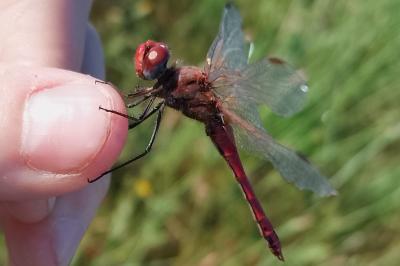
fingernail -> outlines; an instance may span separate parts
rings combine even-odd
[[[55,173],[66,174],[78,172],[85,168],[99,151],[104,144],[109,134],[110,126],[110,118],[108,113],[99,111],[99,106],[111,108],[111,97],[108,96],[107,92],[102,90],[101,86],[89,85],[76,85],[66,85],[44,89],[34,92],[27,101],[25,107],[22,134],[22,142],[21,151],[28,166],[35,169]]]

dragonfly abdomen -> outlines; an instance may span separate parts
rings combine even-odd
[[[261,232],[261,234],[268,243],[269,247],[274,255],[278,257],[280,260],[284,260],[281,250],[281,247],[279,239],[271,223],[266,215],[253,190],[249,180],[244,170],[239,157],[232,132],[232,128],[228,125],[224,125],[222,121],[218,122],[214,119],[214,123],[207,124],[206,131],[219,151],[233,171],[236,178],[252,211],[255,219]]]

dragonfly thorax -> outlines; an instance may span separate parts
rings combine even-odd
[[[211,84],[207,81],[207,77],[203,70],[197,67],[191,66],[184,66],[186,67],[174,68],[172,67],[167,69],[158,80],[157,84],[162,84],[162,90],[156,95],[159,97],[165,99],[165,103],[170,107],[182,112],[185,115],[191,118],[205,123],[211,117],[218,116],[217,99],[214,94]]]

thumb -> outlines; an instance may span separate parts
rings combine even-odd
[[[87,184],[87,179],[96,177],[109,168],[115,160],[120,152],[125,141],[127,132],[127,122],[124,118],[99,110],[99,106],[109,109],[125,112],[124,104],[118,93],[110,86],[98,83],[92,77],[64,70],[45,68],[35,68],[16,66],[0,67],[0,151],[0,200],[10,201],[49,197],[80,189]]]

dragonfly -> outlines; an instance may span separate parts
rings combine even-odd
[[[271,251],[280,260],[284,260],[279,238],[271,222],[265,213],[244,170],[238,151],[238,146],[267,160],[276,168],[284,179],[302,189],[310,190],[321,196],[335,195],[336,191],[327,180],[305,157],[275,141],[264,128],[258,110],[259,106],[266,105],[276,114],[286,117],[292,115],[301,110],[305,103],[308,87],[302,75],[291,66],[279,58],[266,58],[254,63],[249,63],[247,54],[248,50],[241,27],[242,21],[238,10],[231,4],[227,4],[224,9],[219,31],[207,53],[205,67],[168,65],[170,54],[168,47],[165,43],[148,40],[137,47],[135,55],[136,75],[145,80],[155,80],[155,84],[151,87],[139,89],[126,96],[132,101],[126,105],[129,109],[146,102],[144,110],[138,117],[126,115],[113,110],[101,108],[102,110],[124,116],[130,120],[129,129],[134,128],[153,115],[157,115],[154,128],[145,151],[126,162],[104,173],[99,177],[88,182],[93,182],[104,175],[128,164],[144,156],[151,150],[159,128],[165,106],[178,110],[188,117],[205,124],[205,131],[229,166],[241,188],[253,214],[262,236],[266,240]]]

